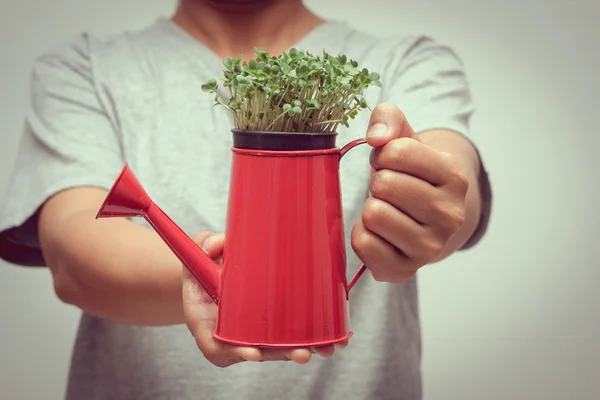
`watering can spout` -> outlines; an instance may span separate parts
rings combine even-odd
[[[97,214],[95,218],[128,217],[144,217],[213,300],[218,305],[220,281],[220,266],[213,260],[180,228],[152,201],[127,163],[119,175]]]

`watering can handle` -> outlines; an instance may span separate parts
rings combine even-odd
[[[340,150],[340,159],[350,150],[356,146],[367,143],[366,138],[360,138],[362,139],[357,139],[350,142],[344,146]],[[348,286],[347,290],[348,294],[349,292],[361,276],[362,276],[366,269],[366,267],[363,263],[360,268]]]

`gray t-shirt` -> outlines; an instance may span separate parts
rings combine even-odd
[[[84,33],[36,60],[31,78],[31,95],[24,134],[0,218],[1,258],[21,265],[43,265],[36,238],[35,212],[52,193],[71,187],[90,185],[109,189],[125,162],[129,163],[151,196],[187,233],[224,230],[228,190],[232,119],[225,108],[213,106],[212,98],[199,88],[208,79],[222,76],[221,60],[168,19],[162,17],[145,29],[103,40]],[[66,398],[74,400],[137,399],[390,399],[421,400],[420,356],[421,352],[416,279],[397,285],[375,282],[367,272],[352,291],[350,304],[351,324],[354,334],[348,347],[327,360],[316,356],[305,366],[287,362],[265,363],[243,363],[224,369],[213,367],[198,351],[185,325],[162,327],[127,326],[83,314],[74,350]],[[383,89],[371,88],[366,94],[370,106],[386,101],[399,105],[417,132],[433,128],[448,128],[469,136],[468,123],[473,107],[462,63],[452,50],[424,36],[380,39],[356,30],[341,22],[331,21],[319,27],[294,46],[315,52],[343,53],[382,75]],[[369,146],[358,146],[342,160],[341,171],[348,255],[348,278],[352,277],[360,264],[349,243],[350,228],[359,215],[368,192]],[[346,128],[339,129],[338,146],[365,135],[369,113],[363,112]]]

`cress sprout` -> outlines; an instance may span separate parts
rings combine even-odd
[[[369,108],[363,96],[364,90],[371,86],[381,87],[380,77],[378,73],[369,71],[365,68],[360,69],[357,62],[342,55],[335,57],[323,51],[321,57],[305,51],[293,48],[277,57],[255,48],[255,59],[242,63],[242,57],[225,59],[222,86],[228,89],[229,99],[225,101],[217,91],[219,83],[213,78],[201,86],[202,90],[215,95],[214,104],[226,107],[233,115],[235,129],[242,130],[292,132],[335,132],[339,124],[349,127],[348,121],[355,118],[359,111]]]

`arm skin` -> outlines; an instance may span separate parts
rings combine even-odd
[[[107,194],[104,190],[93,188],[77,188],[63,191],[50,198],[41,209],[39,220],[39,238],[43,254],[52,274],[56,295],[64,302],[76,306],[90,314],[120,323],[139,325],[165,325],[184,323],[183,308],[181,299],[182,281],[182,264],[155,232],[124,219],[108,219],[96,220],[95,216]]]
[[[474,233],[477,228],[481,218],[482,202],[480,184],[481,165],[479,155],[471,142],[462,135],[456,132],[447,130],[429,130],[421,133],[417,135],[419,141],[439,151],[449,153],[454,155],[456,160],[462,164],[463,172],[468,180],[469,184],[466,197],[465,212],[465,219],[462,226],[450,239],[440,254],[434,262],[439,262],[463,247]]]
[[[39,236],[43,254],[52,274],[57,296],[66,303],[74,305],[95,316],[126,324],[145,325],[161,325],[184,323],[181,295],[182,285],[182,270],[180,262],[154,231],[145,228],[125,219],[108,219],[96,220],[95,216],[107,193],[103,190],[94,188],[78,188],[63,191],[50,198],[41,209],[39,223]],[[480,218],[481,200],[479,194],[478,177],[480,169],[479,157],[470,142],[460,134],[450,131],[433,130],[420,133],[418,137],[421,142],[437,150],[453,154],[462,165],[469,184],[466,201],[465,223],[448,242],[436,261],[440,261],[463,246],[476,229]]]

